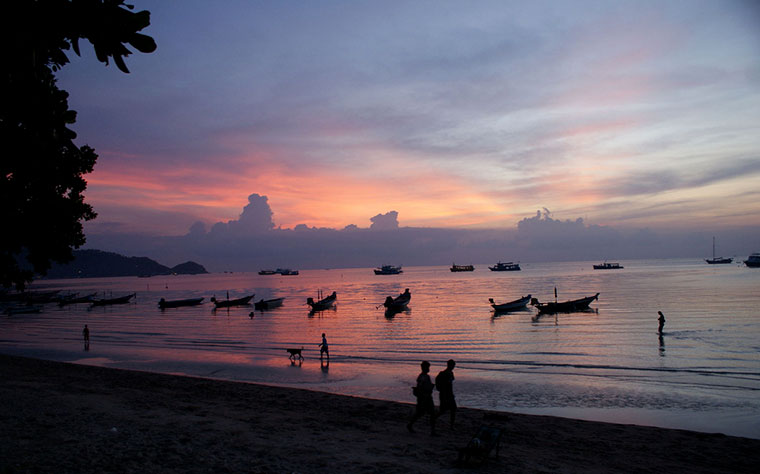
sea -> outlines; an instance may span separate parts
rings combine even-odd
[[[96,307],[84,304],[61,307],[48,303],[39,314],[0,315],[0,351],[4,353],[90,365],[292,387],[356,396],[413,403],[412,388],[423,359],[431,362],[433,377],[451,358],[456,361],[454,389],[459,406],[708,432],[760,439],[760,270],[735,264],[709,265],[698,259],[620,261],[623,270],[593,270],[592,262],[522,263],[520,272],[491,272],[485,264],[476,264],[473,272],[450,272],[448,266],[403,267],[402,275],[375,275],[371,268],[301,270],[299,276],[257,275],[257,270],[214,274],[55,280],[34,282],[33,289],[114,297],[137,293],[130,304]],[[494,314],[488,301],[507,302],[529,294],[543,302],[554,301],[560,301],[600,294],[588,311],[539,316],[534,307],[506,314]],[[225,299],[255,294],[254,301],[284,296],[283,306],[269,311],[255,311],[253,305],[215,310],[209,298]],[[406,311],[388,316],[381,305],[387,296],[397,296],[408,287],[413,297]],[[328,310],[312,314],[305,301],[335,291],[338,303]],[[159,310],[158,299],[204,298],[203,305]],[[328,340],[330,359],[320,361],[319,346],[323,332]],[[292,362],[287,348],[301,348],[305,360]],[[658,335],[658,310],[665,314],[664,334]],[[83,344],[82,329],[86,323],[91,333],[89,347]]]

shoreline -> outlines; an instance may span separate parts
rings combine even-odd
[[[455,464],[457,448],[463,447],[482,424],[504,429],[500,455],[477,468],[482,472],[733,472],[754,472],[760,459],[760,440],[679,430],[460,408],[455,432],[449,429],[447,419],[439,420],[439,437],[429,436],[425,419],[418,421],[415,434],[405,429],[413,405],[298,389],[55,362],[0,354],[0,420],[5,428],[0,436],[0,472],[337,472],[461,472]]]

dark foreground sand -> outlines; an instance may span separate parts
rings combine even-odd
[[[299,472],[339,473],[357,472],[400,473],[433,472],[653,472],[756,473],[760,462],[760,440],[684,431],[465,409],[460,409],[456,432],[441,422],[440,436],[431,438],[422,419],[413,435],[405,427],[412,405],[283,388],[83,366],[0,355],[0,473],[31,472],[55,473],[74,472]],[[499,457],[480,465],[456,466],[457,448],[465,445],[479,425],[501,426],[506,432]]]

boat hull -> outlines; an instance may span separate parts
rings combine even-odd
[[[172,308],[190,306],[200,305],[205,298],[201,297],[199,298],[194,298],[178,300],[170,300],[168,301],[163,299],[159,301],[158,305],[160,309]]]
[[[251,300],[254,296],[253,293],[252,295],[232,300],[218,300],[212,299],[215,305],[215,309],[222,308],[226,308],[236,306],[240,306],[249,305]]]
[[[557,302],[541,303],[534,299],[533,299],[532,303],[538,310],[540,314],[555,313],[567,313],[587,310],[592,302],[598,299],[599,293],[592,296],[579,299],[562,302]]]
[[[276,299],[263,300],[263,299],[259,301],[254,303],[254,308],[261,311],[266,310],[272,309],[281,306],[285,298],[274,298]]]
[[[501,304],[496,304],[492,298],[490,299],[491,305],[495,312],[500,313],[504,313],[519,310],[525,308],[531,300],[531,296],[530,294],[516,300]]]

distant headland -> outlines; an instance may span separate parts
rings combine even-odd
[[[74,260],[66,264],[57,264],[52,267],[44,278],[51,279],[74,278],[116,277],[127,276],[147,276],[181,274],[203,274],[208,273],[204,267],[197,263],[190,261],[171,267],[165,266],[147,257],[128,257],[115,253],[92,249],[74,251]]]

